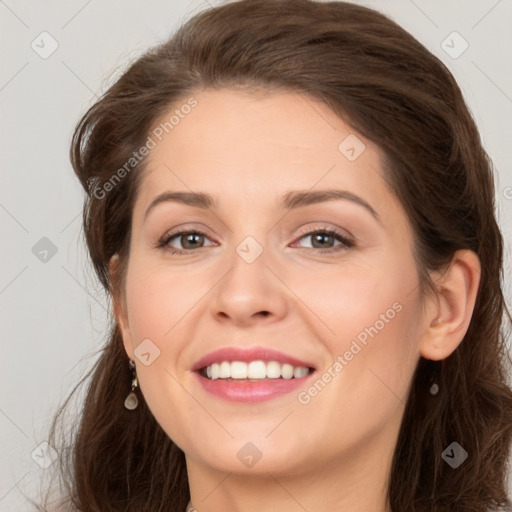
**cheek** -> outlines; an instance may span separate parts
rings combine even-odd
[[[334,423],[341,423],[346,420],[348,410],[351,418],[346,434],[348,439],[354,436],[353,431],[357,430],[360,435],[370,438],[391,423],[397,424],[407,401],[410,384],[419,356],[419,352],[415,338],[416,334],[409,320],[409,315],[414,313],[415,306],[402,299],[394,317],[385,314],[388,320],[369,320],[364,329],[342,342],[343,368],[333,390],[333,401],[339,405],[336,416],[329,419]],[[391,311],[381,308],[376,308],[375,313],[382,311]]]
[[[191,323],[193,307],[205,292],[188,285],[184,273],[170,272],[157,266],[149,266],[142,262],[139,266],[133,257],[132,266],[128,270],[126,282],[127,304],[132,343],[137,358],[141,353],[149,353],[149,364],[138,364],[137,373],[140,389],[149,408],[157,421],[178,446],[186,445],[187,436],[193,426],[187,423],[187,418],[198,417],[197,404],[182,384],[183,376],[176,364],[193,330]],[[145,357],[138,357],[143,362]],[[184,330],[189,335],[183,335]]]
[[[185,328],[193,315],[193,309],[205,294],[208,289],[208,281],[203,274],[195,276],[183,269],[170,269],[160,265],[134,264],[128,271],[126,287],[128,312],[133,341],[136,345],[146,338],[150,339],[162,350],[176,331]]]
[[[389,330],[388,325],[392,323],[396,325],[395,318],[399,317],[399,310],[412,300],[416,300],[417,279],[415,266],[413,260],[383,254],[352,261],[336,266],[325,266],[321,269],[307,269],[308,278],[304,279],[305,271],[295,273],[291,270],[284,278],[287,284],[301,300],[302,303],[313,315],[317,333],[325,333],[330,345],[337,350],[343,348],[343,340],[349,340],[360,335],[361,341],[370,336],[367,329],[375,333],[374,325],[378,331]],[[303,306],[302,311],[307,312]]]
[[[412,259],[381,258],[372,265],[354,265],[339,271],[339,276],[322,277],[318,274],[316,280],[308,280],[297,294],[307,298],[307,307],[315,313],[317,333],[330,354],[326,369],[339,361],[333,372],[340,376],[333,379],[332,394],[329,399],[336,400],[340,398],[351,410],[360,410],[361,414],[374,408],[385,414],[387,407],[394,409],[399,400],[405,398],[411,377],[419,357],[419,340],[421,312],[421,302],[418,296],[416,267]]]
[[[337,357],[341,356],[342,369],[333,394],[343,405],[342,409],[351,411],[355,423],[371,431],[376,431],[406,403],[410,383],[419,358],[419,320],[421,305],[417,296],[398,282],[382,282],[382,287],[375,289],[373,294],[364,297],[364,301],[359,304],[359,311],[353,311],[353,316],[342,316],[337,324],[340,334],[331,346],[331,350]],[[341,411],[339,420],[344,419]]]

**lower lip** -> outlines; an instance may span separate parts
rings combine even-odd
[[[230,401],[248,403],[265,401],[291,392],[302,386],[315,373],[314,371],[302,378],[282,379],[264,379],[251,381],[245,380],[235,381],[237,380],[213,379],[208,379],[195,372],[200,383],[205,390],[211,394]]]

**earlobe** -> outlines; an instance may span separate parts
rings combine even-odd
[[[420,353],[424,358],[434,360],[441,360],[453,353],[462,341],[468,329],[475,306],[480,280],[481,268],[479,258],[472,250],[459,250],[454,255],[448,268],[436,282],[437,293],[433,305],[428,309],[429,313],[425,320],[426,326],[420,344]]]

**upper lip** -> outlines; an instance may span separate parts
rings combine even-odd
[[[219,363],[223,361],[237,361],[248,362],[257,360],[270,361],[276,361],[282,363],[287,363],[296,366],[301,366],[314,368],[313,364],[302,360],[271,348],[263,347],[244,348],[236,347],[225,347],[209,353],[196,362],[192,368],[192,371],[197,371],[214,363]]]

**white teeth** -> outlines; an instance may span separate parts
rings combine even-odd
[[[220,364],[219,371],[219,378],[229,378],[231,375],[230,363],[226,361],[225,361]]]
[[[279,362],[273,361],[271,361],[267,363],[266,368],[266,372],[267,378],[280,378],[281,376],[281,366],[282,366]]]
[[[231,377],[235,379],[246,379],[247,377],[247,363],[244,362],[234,361],[232,362],[231,363]]]
[[[308,373],[308,369],[304,367],[295,367],[294,370],[293,374],[294,378],[301,378],[307,375]]]
[[[264,361],[253,361],[248,364],[247,377],[251,379],[262,379],[266,378],[266,366]]]
[[[294,373],[294,369],[293,365],[287,364],[283,364],[282,367],[281,372],[283,380],[284,379],[290,379],[292,378]]]
[[[248,363],[237,361],[223,361],[220,363],[214,363],[206,368],[206,376],[212,380],[220,378],[245,379],[276,379],[280,378],[287,379],[305,377],[309,372],[309,368],[301,366],[294,367],[293,365],[286,363],[282,364],[276,361],[270,361],[256,360]]]

